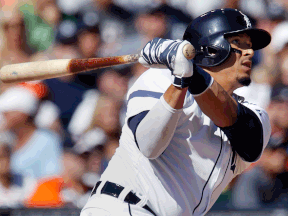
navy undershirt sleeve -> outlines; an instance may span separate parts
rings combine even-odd
[[[242,159],[248,162],[253,162],[257,160],[260,156],[262,151],[263,145],[263,128],[261,122],[255,113],[251,110],[242,104],[238,103],[238,110],[237,119],[235,123],[231,126],[227,127],[220,127],[223,132],[224,132],[230,141],[232,147],[239,155]]]
[[[142,120],[147,114],[150,111],[148,110],[146,111],[144,111],[136,115],[129,118],[128,121],[128,125],[132,132],[134,136],[135,141],[138,148],[139,148],[139,146],[136,139],[136,130],[139,124]]]

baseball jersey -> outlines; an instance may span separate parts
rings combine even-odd
[[[153,160],[145,157],[138,148],[133,134],[127,123],[128,119],[144,111],[150,110],[159,100],[162,95],[171,84],[171,72],[167,69],[150,69],[143,73],[129,90],[127,96],[127,107],[126,122],[123,127],[119,147],[101,177],[102,181],[110,181],[131,189],[158,215],[165,216],[180,216],[203,215],[210,209],[229,182],[236,176],[249,166],[249,163],[242,160],[238,154],[233,150],[227,137],[221,129],[214,124],[209,117],[203,113],[191,94],[187,91],[180,119],[177,124],[175,132],[168,146],[160,156]],[[252,110],[259,118],[263,127],[263,150],[267,144],[270,134],[270,125],[267,113],[261,108],[247,102],[242,102],[242,104]],[[157,120],[154,125],[157,126]]]

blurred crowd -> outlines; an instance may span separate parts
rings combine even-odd
[[[240,209],[285,206],[288,201],[288,153],[287,149],[288,135],[288,1],[280,0],[100,0],[0,0],[0,67],[9,64],[57,59],[86,58],[132,54],[138,53],[148,41],[156,37],[175,39],[181,39],[187,25],[196,17],[212,9],[227,7],[240,9],[252,19],[255,26],[265,29],[272,34],[272,42],[266,49],[256,52],[253,58],[252,81],[251,86],[238,89],[235,93],[243,96],[249,101],[265,108],[269,114],[272,127],[272,136],[261,158],[233,181],[215,204]],[[69,207],[82,208],[86,202],[92,189],[109,162],[119,144],[121,128],[125,121],[126,101],[126,92],[133,83],[147,69],[136,62],[135,64],[102,69],[58,78],[14,84],[0,84],[0,208],[44,207],[49,208]]]

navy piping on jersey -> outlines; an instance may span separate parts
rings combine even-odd
[[[130,95],[127,101],[128,103],[130,99],[137,97],[150,97],[158,99],[160,99],[160,97],[164,94],[160,92],[155,92],[143,90],[140,90],[136,91],[131,94]]]
[[[193,215],[195,212],[195,211],[200,205],[202,201],[204,192],[207,185],[209,181],[216,166],[221,154],[222,150],[223,143],[222,140],[222,134],[220,130],[221,144],[221,146],[218,157],[217,158],[212,170],[210,173],[210,174],[202,190],[201,198],[198,204],[198,206],[197,204],[193,211]],[[207,208],[206,206],[205,210]]]
[[[222,183],[226,175],[228,168],[230,164],[231,159],[231,155],[233,158],[234,156],[233,152],[231,152],[227,166],[223,177],[220,183],[215,189],[216,190]]]
[[[135,142],[139,150],[140,150],[139,146],[136,139],[136,130],[139,124],[146,115],[148,114],[149,110],[145,111],[144,111],[134,116],[133,116],[128,119],[128,125],[132,132],[133,133]]]
[[[233,154],[232,157],[234,157],[233,151],[230,155],[229,160],[227,164],[227,166],[224,174],[222,179],[220,183],[215,189],[212,193],[212,195],[214,191],[221,185],[225,178],[228,168],[230,164],[231,156],[231,154]],[[208,206],[207,205],[204,211],[206,211],[206,210]]]
[[[132,216],[130,205],[128,202],[128,208],[130,216]]]

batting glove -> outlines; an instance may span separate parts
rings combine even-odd
[[[172,81],[173,85],[179,87],[184,88],[189,86],[191,78],[193,74],[193,64],[191,60],[186,59],[183,53],[183,47],[190,42],[186,41],[176,40],[170,40],[158,38],[154,38],[152,41],[148,42],[145,46],[141,51],[141,56],[138,61],[143,65],[147,67],[160,68],[165,68],[165,67],[169,68],[172,74]]]

